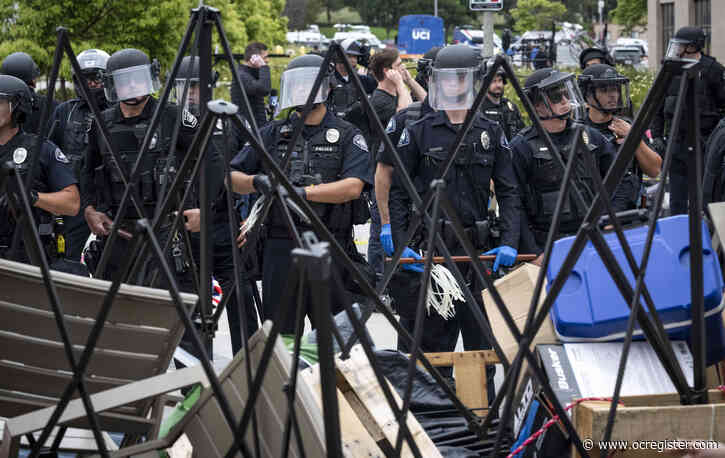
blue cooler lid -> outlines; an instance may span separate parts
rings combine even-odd
[[[624,337],[630,310],[592,244],[588,242],[551,310],[551,316],[557,336],[563,341],[596,340],[613,340]],[[687,215],[678,215],[657,220],[645,281],[666,329],[671,330],[689,326],[691,320],[689,238],[689,224]],[[706,316],[719,312],[722,298],[723,282],[719,261],[713,252],[708,229],[703,222],[702,230],[703,242],[703,273]],[[547,272],[547,291],[553,282],[573,244],[575,237],[566,237],[555,242]],[[624,231],[638,265],[641,263],[648,227],[644,226]],[[606,241],[634,290],[635,280],[614,232],[603,235]]]

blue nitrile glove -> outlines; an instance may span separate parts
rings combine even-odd
[[[401,267],[405,270],[423,273],[424,269],[423,262],[419,264],[405,264]],[[410,248],[406,247],[402,253],[402,257],[411,257],[420,260],[423,258],[420,255]]]
[[[503,245],[482,254],[487,255],[491,255],[496,254],[496,258],[494,263],[493,270],[495,273],[498,269],[499,265],[508,266],[513,265],[516,259],[517,254],[517,250],[507,245]]]
[[[380,234],[380,240],[383,248],[387,256],[392,256],[394,252],[394,244],[392,239],[391,228],[391,224],[386,224],[382,226]]]

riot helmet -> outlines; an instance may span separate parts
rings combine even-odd
[[[616,69],[608,65],[602,64],[595,64],[586,68],[578,78],[579,87],[586,103],[603,113],[617,113],[622,111],[628,109],[631,103],[629,87],[629,79],[618,73]]]
[[[196,115],[200,114],[199,105],[199,80],[200,68],[199,64],[200,60],[198,56],[185,56],[181,62],[175,80],[172,96],[174,101],[179,105],[183,105],[185,109]],[[188,84],[186,96],[184,99],[184,89],[188,79]]]
[[[305,104],[316,79],[320,71],[324,71],[325,73],[313,103],[318,104],[324,102],[328,97],[330,90],[329,74],[321,66],[324,60],[321,56],[313,54],[309,54],[294,58],[289,63],[281,77],[278,105],[275,116],[281,111],[287,108],[294,107],[301,107]]]
[[[105,96],[103,88],[103,80],[105,75],[107,62],[110,56],[105,51],[98,49],[86,49],[76,56],[81,72],[89,85],[90,95],[95,98],[97,104],[100,108],[105,105]],[[77,78],[73,70],[73,75],[74,89],[78,98],[83,98],[79,87],[80,83]]]
[[[470,46],[461,44],[445,47],[438,52],[433,65],[428,93],[430,106],[437,110],[465,110],[471,108],[477,92],[480,86],[480,77],[481,69],[479,52]]]
[[[565,73],[547,67],[534,72],[526,80],[524,86],[524,92],[531,101],[541,120],[573,118],[575,120],[584,120],[584,100],[575,81],[574,73]]]
[[[580,54],[579,58],[580,62],[580,66],[582,70],[586,69],[588,65],[601,64],[606,64],[612,66],[616,65],[615,64],[610,54],[604,50],[596,47],[592,47],[583,50]],[[590,63],[588,62],[596,59],[600,62]]]
[[[436,46],[427,51],[417,62],[417,69],[416,80],[427,92],[429,79],[432,71],[433,63],[438,53],[443,48],[439,46]]]
[[[16,52],[7,56],[0,65],[0,73],[13,76],[22,80],[27,85],[30,87],[34,87],[34,81],[40,74],[39,68],[31,56],[24,52]]]
[[[104,88],[106,97],[110,103],[121,101],[130,105],[134,105],[140,103],[137,98],[148,96],[157,91],[160,87],[158,62],[152,64],[148,56],[142,51],[135,49],[124,49],[114,53],[108,60],[106,72],[104,79]]]
[[[8,113],[11,115],[12,127],[16,127],[18,124],[22,124],[32,111],[32,94],[29,88],[25,82],[18,78],[10,75],[0,75],[0,119],[4,119]]]
[[[703,30],[697,27],[687,26],[679,29],[674,36],[670,39],[665,57],[665,60],[670,60],[697,61],[697,59],[689,55],[695,54],[702,51],[705,45],[706,36]]]
[[[341,41],[340,45],[348,56],[355,56],[357,64],[363,67],[367,67],[370,59],[370,46],[363,41],[351,38],[348,38]],[[338,63],[343,63],[337,55],[334,62]]]

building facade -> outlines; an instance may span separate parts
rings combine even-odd
[[[725,62],[725,0],[647,0],[648,10],[648,22],[647,35],[649,51],[649,64],[651,69],[657,70],[666,51],[668,42],[678,29],[685,26],[699,26],[707,33],[706,53],[714,57],[721,62]]]

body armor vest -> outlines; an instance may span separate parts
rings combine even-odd
[[[360,99],[359,91],[351,81],[346,81],[343,79],[336,73],[334,73],[331,79],[331,90],[328,99],[328,107],[333,114],[343,119],[352,105]]]
[[[14,163],[16,171],[24,182],[27,178],[32,162],[33,164],[36,142],[39,136],[20,130],[13,139],[5,145],[0,145],[0,164],[10,161]],[[15,177],[9,177],[4,188],[0,190],[0,256],[5,247],[10,246],[16,225],[16,211],[23,211],[18,208],[11,210],[10,199],[10,193],[16,193]],[[35,221],[39,226],[41,237],[44,243],[48,240],[43,235],[52,235],[53,216],[38,208],[32,208]],[[47,186],[43,184],[38,185],[39,169],[42,165],[37,161],[35,175],[35,184],[31,185],[30,189],[35,189],[41,192],[48,192]],[[21,148],[25,149],[25,156],[21,163],[14,161],[15,151]],[[41,152],[43,147],[41,141]]]
[[[110,140],[118,149],[120,164],[116,164],[110,152],[106,147],[103,141],[99,138],[100,147],[105,173],[100,175],[105,177],[108,183],[97,183],[97,186],[110,187],[110,194],[98,199],[99,203],[104,202],[105,210],[115,210],[120,203],[125,190],[119,171],[119,165],[128,178],[139,155],[144,137],[150,123],[146,120],[133,125],[119,123],[114,120],[115,114],[113,108],[103,112],[104,121],[108,129]],[[171,141],[171,131],[162,119],[149,145],[149,150],[144,156],[144,161],[141,165],[141,170],[137,184],[138,196],[144,207],[149,212],[146,216],[151,218],[162,188],[169,185],[173,179],[174,164],[169,164],[168,169],[166,159]]]
[[[485,108],[483,104],[480,111],[485,117],[498,123],[503,129],[508,140],[511,140],[515,134],[519,131],[522,126],[519,125],[516,114],[513,110],[509,109],[508,103],[509,104],[513,103],[503,98],[498,106],[490,102]]]
[[[714,94],[710,94],[708,77],[710,71],[710,67],[717,62],[708,56],[703,56],[700,61],[700,74],[702,78],[697,86],[696,99],[696,103],[700,111],[700,133],[706,137],[712,132],[721,117],[715,104],[716,99]],[[671,124],[675,113],[677,99],[682,75],[677,75],[673,79],[667,92],[664,105],[664,112],[667,119]],[[678,136],[683,139],[687,132],[687,121],[685,116],[683,116]],[[693,102],[689,100],[685,100],[686,105]],[[665,135],[670,135],[668,131]],[[718,83],[722,84],[722,80]]]
[[[532,168],[533,174],[530,178],[527,207],[530,219],[536,229],[547,231],[552,221],[564,175],[564,169],[555,162],[554,153],[548,148],[543,140],[533,128],[525,133],[525,138],[532,152]],[[592,171],[587,166],[587,160],[583,157],[584,151],[578,151],[572,178],[573,184],[577,186],[587,204],[595,197],[593,179],[591,173],[600,173],[596,170]],[[564,202],[562,210],[561,227],[561,232],[569,232],[576,229],[584,216],[585,209],[578,209],[576,203],[574,195],[570,192]],[[567,163],[570,153],[569,148],[571,138],[567,138],[565,146],[558,146],[563,163]],[[587,143],[586,147],[590,150],[588,154],[597,147]],[[597,160],[593,158],[595,165]]]
[[[75,101],[68,113],[66,121],[66,126],[63,133],[63,152],[71,162],[76,177],[79,177],[88,145],[89,133],[92,126],[93,116],[88,106],[79,101]]]
[[[343,154],[341,140],[346,136],[339,130],[340,126],[333,128],[323,128],[310,138],[306,140],[299,136],[295,145],[290,144],[291,137],[294,129],[293,124],[287,123],[281,125],[275,134],[275,140],[278,164],[286,161],[287,155],[291,155],[288,177],[295,186],[306,186],[337,181],[342,167]],[[334,221],[332,213],[334,207],[342,207],[346,204],[337,205],[313,202],[308,202],[324,222],[332,229],[334,225],[344,223],[340,221]],[[283,223],[284,219],[276,219],[278,224]],[[337,135],[327,134],[332,131],[336,131]],[[280,213],[277,217],[282,218],[281,211],[277,209]],[[336,140],[333,142],[329,141],[328,137]]]

